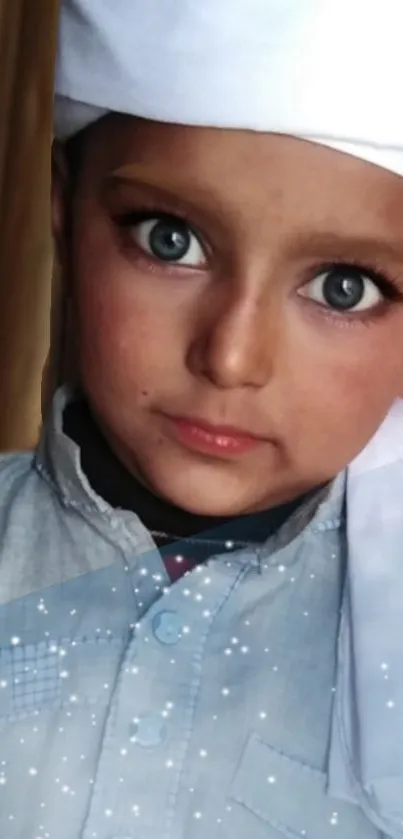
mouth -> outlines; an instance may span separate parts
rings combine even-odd
[[[229,458],[249,452],[263,445],[267,440],[248,431],[225,425],[214,425],[198,418],[165,416],[166,420],[177,441],[189,449],[212,456],[223,458]]]

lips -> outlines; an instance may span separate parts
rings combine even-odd
[[[228,457],[243,454],[263,444],[264,440],[248,431],[230,426],[224,425],[213,425],[199,418],[177,417],[169,417],[168,421],[171,426],[177,440],[190,449],[215,456]]]

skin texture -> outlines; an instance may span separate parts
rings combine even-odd
[[[73,172],[75,189],[60,152],[53,183],[54,232],[71,306],[78,376],[97,420],[119,459],[152,491],[184,509],[204,515],[232,515],[258,510],[288,500],[333,478],[365,446],[403,389],[403,183],[399,177],[340,153],[290,137],[164,125],[112,115],[88,130],[81,141],[79,169]],[[145,224],[120,224],[121,216],[144,210],[148,216],[165,214],[184,216],[201,243],[197,267],[161,262],[144,250]],[[224,458],[188,450],[174,435],[166,415],[199,417],[211,423],[239,427],[263,438],[252,451]],[[313,282],[329,265],[354,262],[363,276],[374,270],[396,285],[386,300],[371,279],[365,279],[367,300],[376,300],[368,309],[350,312],[338,312],[317,295]]]

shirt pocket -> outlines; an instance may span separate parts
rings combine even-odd
[[[59,704],[62,697],[62,662],[58,653],[58,649],[43,642],[35,645],[20,645],[0,650],[0,721],[6,720]]]
[[[256,735],[252,735],[247,744],[232,786],[231,798],[257,818],[265,822],[287,839],[334,839],[336,833],[344,839],[379,839],[380,834],[369,822],[358,807],[331,799],[326,794],[326,775],[320,771],[310,767],[273,749]]]
[[[71,640],[55,643],[45,642],[29,645],[18,644],[14,647],[0,649],[0,726],[5,723],[32,714],[73,704],[77,706],[84,705],[88,706],[108,703],[116,677],[124,641],[117,639],[108,641],[84,639],[86,640]]]

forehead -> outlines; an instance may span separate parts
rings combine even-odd
[[[331,225],[347,231],[353,226],[358,235],[388,236],[401,242],[403,237],[403,179],[374,165],[320,145],[288,136],[248,131],[225,130],[165,124],[116,115],[102,121],[92,129],[84,158],[86,174],[89,180],[109,179],[112,175],[121,177],[130,182],[143,178],[153,187],[187,196],[190,200],[217,201],[257,212],[271,210],[286,221],[295,217],[310,216],[313,225],[327,227]]]

